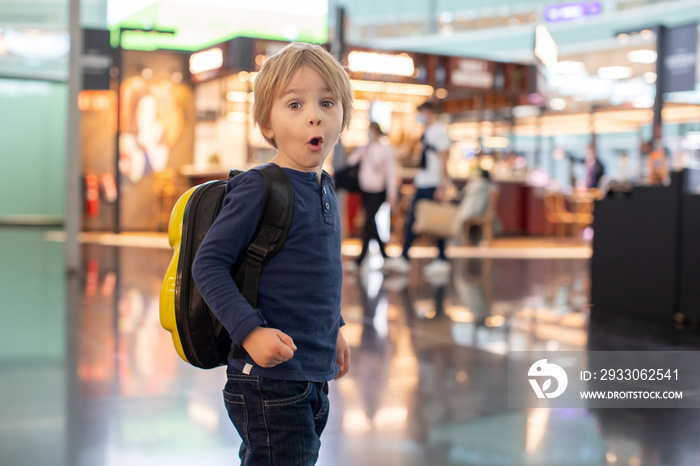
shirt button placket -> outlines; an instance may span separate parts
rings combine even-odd
[[[324,184],[322,187],[321,191],[323,210],[323,214],[325,223],[333,225],[333,216],[330,210],[331,207],[329,193],[327,186]]]

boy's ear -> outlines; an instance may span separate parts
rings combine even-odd
[[[274,131],[271,129],[273,128],[267,127],[269,128],[265,128],[261,131],[263,135],[264,136],[269,139],[273,140],[274,138]]]

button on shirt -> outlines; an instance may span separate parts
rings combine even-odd
[[[306,380],[320,382],[331,380],[337,375],[336,352],[338,329],[343,323],[340,314],[342,275],[340,221],[335,193],[332,187],[332,178],[324,172],[320,184],[316,173],[301,172],[285,168],[294,192],[294,212],[288,236],[280,252],[263,264],[258,291],[258,309],[253,309],[245,300],[234,282],[230,272],[239,255],[244,253],[252,238],[260,215],[263,187],[263,176],[254,171],[243,173],[229,181],[222,210],[200,246],[193,265],[193,277],[206,302],[230,334],[234,344],[240,345],[249,332],[260,325],[281,330],[293,339],[298,349],[290,360],[272,368],[263,368],[256,366],[249,355],[239,359],[229,356],[229,364],[242,371],[247,362],[255,365],[251,374],[286,380]]]

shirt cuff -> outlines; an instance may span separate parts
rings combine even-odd
[[[242,348],[242,343],[246,336],[253,330],[258,327],[264,327],[268,325],[259,308],[255,308],[253,313],[252,313],[240,322],[237,323],[235,328],[231,330],[230,334],[232,343]]]

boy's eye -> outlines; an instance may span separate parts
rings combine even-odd
[[[334,104],[334,102],[329,100],[325,100],[321,103],[322,107],[329,108],[333,106]]]
[[[301,108],[301,104],[298,102],[293,102],[289,104],[289,108],[296,109],[297,109]]]

